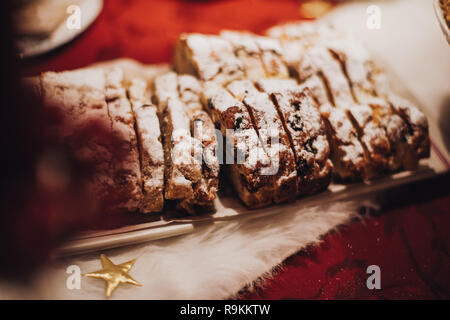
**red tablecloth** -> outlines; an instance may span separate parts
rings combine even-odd
[[[344,228],[338,233],[333,233],[326,236],[323,243],[314,248],[300,252],[284,262],[283,269],[261,289],[253,293],[243,293],[240,298],[251,299],[435,299],[450,299],[450,213],[450,196],[445,196],[425,203],[383,212],[381,216],[369,219],[363,223],[356,223]],[[368,276],[366,270],[369,265],[376,265],[380,267],[381,275],[381,290],[368,290],[366,283]]]
[[[242,298],[296,299],[305,298],[450,298],[450,194],[448,190],[438,197],[427,197],[425,202],[389,210],[362,223],[358,222],[326,236],[322,244],[297,254],[285,261],[284,268],[262,288],[253,293],[242,291]],[[272,25],[280,22],[300,19],[298,0],[193,1],[106,0],[104,9],[96,22],[84,33],[72,42],[49,54],[26,62],[26,74],[33,74],[49,70],[63,70],[86,66],[95,62],[122,57],[130,57],[146,63],[170,62],[173,42],[180,33],[193,31],[208,33],[216,32],[224,28],[249,30],[259,32]],[[373,264],[381,268],[381,290],[368,290],[366,286],[366,267]],[[420,198],[425,189],[429,194],[433,187],[429,185],[416,187],[410,198]],[[447,177],[436,186],[441,191],[449,185]]]
[[[39,72],[52,70],[57,71],[82,67],[95,62],[122,57],[130,57],[145,63],[157,63],[170,61],[175,40],[181,33],[186,32],[216,33],[223,29],[247,30],[257,32],[261,32],[267,28],[281,22],[301,19],[299,8],[300,1],[296,0],[192,0],[188,1],[174,0],[106,0],[103,11],[100,16],[88,30],[74,41],[53,53],[41,58],[32,60],[27,69],[27,74],[35,74]]]

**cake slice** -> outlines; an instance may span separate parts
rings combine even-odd
[[[176,72],[169,72],[155,78],[153,83],[152,92],[153,90],[152,98],[153,102],[158,108],[158,114],[160,115],[167,102],[169,98],[178,98],[178,80]]]
[[[345,112],[331,105],[330,99],[320,74],[311,76],[299,86],[294,79],[265,79],[257,81],[257,86],[263,91],[273,94],[273,98],[280,108],[281,104],[288,105],[284,97],[292,96],[292,92],[297,92],[310,91],[311,95],[307,94],[312,98],[314,103],[312,105],[316,107],[323,121],[328,142],[328,147],[332,149],[329,154],[332,160],[334,173],[342,180],[359,180],[364,179],[364,170],[366,161],[363,148],[357,137],[357,133]],[[320,179],[317,180],[317,188],[326,185],[328,179],[327,175],[331,169],[328,163],[318,159],[321,168],[319,176],[323,177],[322,184]],[[295,143],[295,136],[298,134],[294,128],[292,135],[293,143]],[[300,192],[304,191],[309,193],[308,186],[302,186]],[[312,190],[316,189],[313,184],[308,184]],[[297,156],[297,162],[302,160],[301,156]],[[325,152],[327,147],[323,145],[323,149]],[[289,118],[287,113],[284,120]],[[298,141],[301,149],[302,142]],[[286,107],[285,113],[290,109]],[[306,177],[306,182],[310,179]],[[285,121],[287,126],[290,124]],[[279,93],[285,93],[283,96]],[[300,117],[306,119],[309,117]],[[322,155],[319,151],[317,154]]]
[[[407,100],[398,96],[393,93],[391,93],[388,98],[389,103],[392,109],[397,115],[401,117],[406,124],[406,128],[400,133],[402,138],[406,140],[406,149],[404,153],[403,167],[408,170],[412,170],[416,168],[420,159],[430,157],[430,141],[428,131],[428,121],[424,114],[413,104]]]
[[[389,168],[394,171],[402,166],[405,168],[414,168],[420,158],[428,156],[427,150],[427,124],[426,119],[422,113],[414,106],[410,103],[390,93],[386,94],[389,90],[389,84],[386,76],[381,75],[382,71],[376,67],[368,51],[357,41],[350,38],[337,40],[329,43],[330,49],[342,64],[356,100],[360,103],[365,103],[370,106],[373,110],[374,119],[384,127],[391,146],[391,155],[389,158]],[[402,116],[402,112],[394,106],[407,105],[408,110],[414,109],[413,113],[417,115],[416,119],[421,123],[417,126],[410,126],[408,122],[408,117]],[[407,136],[421,136],[419,144],[413,139],[404,139]],[[408,127],[415,127],[416,132],[408,133]],[[374,77],[378,80],[372,81]],[[393,104],[390,99],[395,101]]]
[[[41,78],[42,97],[45,105],[56,108],[60,111],[62,122],[54,131],[70,148],[76,158],[91,165],[92,173],[89,179],[89,188],[102,205],[102,210],[109,213],[114,212],[133,211],[138,210],[139,192],[133,193],[135,184],[138,184],[137,176],[132,176],[137,180],[129,182],[130,189],[117,187],[115,179],[117,175],[117,164],[124,155],[116,150],[115,139],[111,140],[112,132],[112,120],[109,115],[105,92],[106,83],[104,70],[98,69],[81,69],[79,70],[56,73],[52,72],[42,73]],[[125,183],[118,186],[128,185]]]
[[[430,153],[430,141],[428,131],[428,122],[426,117],[418,107],[406,99],[396,94],[391,88],[387,76],[380,67],[379,68],[372,60],[369,64],[370,70],[369,79],[373,86],[377,96],[384,99],[389,105],[393,113],[401,117],[403,121],[406,125],[406,129],[403,128],[399,134],[406,143],[402,165],[404,169],[411,170],[416,168],[420,159],[429,157]]]
[[[203,89],[199,81],[194,77],[190,75],[177,75],[177,85],[178,95],[180,99],[184,104],[188,115],[189,116],[194,113],[203,109],[200,97],[201,97],[201,93]]]
[[[283,60],[282,55],[282,49],[278,40],[274,39],[255,35],[247,32],[227,31],[222,31],[220,36],[230,42],[234,48],[235,54],[243,64],[246,79],[255,80],[272,77],[281,78],[286,78],[290,75],[287,66]]]
[[[226,84],[238,79],[250,79],[255,80],[268,77],[285,78],[289,77],[289,71],[287,66],[283,59],[283,50],[278,40],[271,38],[259,36],[246,32],[226,31],[222,31],[219,36],[214,35],[186,34],[181,35],[176,44],[174,56],[174,66],[176,71],[181,74],[185,73],[193,75],[204,81],[215,81],[222,84]]]
[[[143,198],[140,207],[140,211],[144,213],[155,212],[162,212],[164,205],[164,157],[161,139],[161,134],[156,107],[150,101],[150,96],[147,87],[147,83],[141,79],[135,78],[131,82],[128,88],[128,95],[136,121],[136,130],[140,154],[140,160],[142,179]]]
[[[257,80],[266,76],[266,72],[261,58],[261,54],[260,49],[251,34],[247,33],[226,30],[221,32],[221,36],[232,44],[236,57],[241,61],[243,66],[245,78]]]
[[[298,195],[311,194],[324,189],[329,185],[332,175],[332,162],[328,159],[330,150],[326,135],[324,123],[312,97],[309,89],[297,85],[295,81],[289,80],[270,79],[257,81],[258,88],[269,94],[277,108],[281,119],[286,129],[295,157],[297,167],[298,183]]]
[[[191,75],[185,74],[178,75],[176,72],[169,72],[156,77],[153,84],[153,102],[162,108],[169,98],[180,100],[183,104],[185,111],[188,116],[195,111],[202,110],[203,108],[200,97],[201,95],[202,87],[199,81]]]
[[[274,189],[273,202],[280,203],[294,199],[297,194],[297,173],[294,154],[289,142],[289,139],[281,120],[274,105],[267,94],[258,91],[251,81],[247,80],[240,80],[230,83],[226,88],[246,106],[252,121],[254,127],[268,155],[273,167],[273,177]]]
[[[364,47],[354,40],[349,38],[330,41],[327,45],[333,56],[339,61],[350,86],[353,97],[357,103],[365,105],[363,108],[369,108],[373,111],[369,116],[373,119],[369,125],[377,124],[384,130],[390,146],[390,151],[387,155],[388,169],[392,171],[399,169],[402,165],[403,158],[406,147],[405,143],[402,138],[403,133],[406,129],[406,125],[399,116],[392,111],[388,103],[384,100],[375,96],[375,90],[370,80],[371,61],[369,53]]]
[[[313,98],[316,102],[325,125],[327,136],[331,150],[330,154],[333,164],[335,174],[342,180],[357,181],[365,178],[366,158],[363,147],[359,141],[357,133],[347,115],[346,112],[333,106],[330,101],[323,79],[318,75],[313,75],[300,85],[309,89],[312,93]]]
[[[351,87],[351,89],[356,101],[360,103],[364,103],[376,96],[374,87],[370,80],[371,67],[372,61],[369,53],[359,42],[348,37],[330,41],[326,45],[329,50],[340,63]]]
[[[372,109],[372,122],[379,123],[379,127],[385,131],[385,137],[390,144],[389,152],[386,156],[388,170],[396,170],[402,167],[408,169],[416,167],[419,159],[429,156],[428,125],[421,121],[418,125],[409,125],[408,116],[403,115],[391,100],[398,101],[397,96],[392,92],[387,75],[373,60],[370,53],[359,41],[348,35],[319,22],[294,22],[272,27],[267,32],[268,36],[278,38],[284,50],[284,57],[294,74],[298,73],[298,65],[308,50],[315,46],[321,46],[327,48],[340,63],[349,84],[353,98],[359,104],[364,104]],[[408,109],[414,109],[413,113],[421,116],[415,117],[427,120],[418,108],[400,97],[401,105],[409,105]],[[331,89],[336,88],[334,80],[329,84]],[[356,119],[358,111],[364,114],[364,110],[355,110]],[[341,102],[341,97],[337,97],[337,103]],[[326,68],[330,71],[330,65]],[[405,136],[414,137],[410,139]]]
[[[319,44],[323,44],[341,37],[343,34],[327,24],[319,22],[308,22],[303,21],[299,22],[293,22],[277,25],[268,29],[265,34],[270,37],[278,39],[283,50],[283,58],[290,68],[299,63],[300,60],[304,53],[311,47]],[[293,67],[290,71],[295,74],[296,70]]]
[[[165,193],[165,198],[171,200],[181,200],[193,197],[193,184],[198,182],[201,178],[201,162],[193,156],[196,141],[191,137],[190,130],[190,124],[181,102],[177,99],[169,98],[162,109],[161,120],[162,127],[166,168],[165,175],[166,182]]]
[[[118,198],[116,206],[119,208],[135,209],[139,208],[142,199],[141,176],[136,134],[134,128],[135,122],[130,103],[127,98],[125,86],[123,82],[123,71],[119,68],[114,68],[105,71],[105,95],[111,124],[112,134],[116,141],[114,145],[114,152],[119,156],[113,158],[112,164],[114,172],[113,178],[114,182],[114,186],[117,190],[117,194],[123,195],[123,197]]]
[[[271,38],[259,36],[255,36],[255,41],[259,48],[261,53],[261,59],[263,63],[264,68],[266,72],[266,77],[285,78],[289,78],[289,72],[288,68],[283,59],[283,51],[281,46],[278,40]]]
[[[218,36],[197,34],[182,34],[177,41],[175,45],[174,58],[174,67],[177,72],[181,74],[190,74],[196,76],[201,80],[208,81],[214,80],[220,83],[226,83],[236,79],[240,79],[244,76],[243,67],[241,61],[235,56],[233,48],[230,42]]]
[[[194,77],[190,75],[178,75],[178,95],[184,106],[187,115],[190,121],[191,134],[193,138],[200,142],[201,149],[196,151],[201,156],[202,162],[202,177],[199,183],[194,186],[194,200],[188,201],[191,205],[186,205],[187,208],[194,207],[205,207],[212,206],[212,202],[216,197],[218,189],[220,165],[218,155],[218,144],[215,127],[209,115],[203,109],[201,99],[201,95],[203,88],[199,81]]]
[[[188,212],[193,213],[197,210],[201,210],[208,209],[213,207],[213,202],[216,198],[218,190],[220,165],[217,154],[218,150],[218,144],[214,125],[208,114],[202,110],[195,110],[190,115],[191,133],[194,139],[202,144],[197,144],[198,148],[194,152],[202,161],[201,171],[202,173],[201,179],[193,186],[194,196],[191,198],[185,199],[178,205]]]
[[[223,137],[225,137],[226,155],[227,160],[226,165],[227,175],[234,187],[240,199],[247,207],[254,208],[264,207],[271,204],[274,192],[273,185],[273,180],[270,174],[269,176],[271,164],[254,128],[249,114],[245,106],[225,89],[215,83],[206,83],[202,96],[202,102],[216,125],[219,126]]]
[[[370,105],[357,103],[354,98],[351,91],[350,86],[339,62],[334,58],[329,50],[322,46],[316,46],[307,50],[304,56],[298,66],[299,81],[303,81],[312,75],[317,74],[323,80],[329,98],[332,105],[345,112],[351,121],[357,132],[361,143],[364,149],[366,159],[365,178],[370,179],[380,176],[388,169],[391,147],[385,131],[377,121],[375,112]]]
[[[189,196],[179,197],[170,196],[172,200],[177,200],[177,206],[182,209],[190,213],[194,213],[198,210],[213,207],[213,202],[216,196],[218,190],[219,162],[217,155],[218,143],[216,137],[214,125],[212,121],[206,112],[202,110],[202,106],[200,98],[202,87],[198,80],[190,75],[178,75],[172,71],[156,78],[154,84],[154,100],[159,103],[159,109],[162,110],[160,117],[162,122],[167,121],[166,118],[168,116],[167,107],[171,107],[173,112],[177,112],[185,130],[185,139],[189,138],[192,144],[191,159],[198,164],[198,169],[200,174],[198,179],[189,179],[191,182]],[[164,138],[165,145],[168,138]],[[168,132],[164,133],[169,136]],[[165,190],[169,190],[170,186]]]

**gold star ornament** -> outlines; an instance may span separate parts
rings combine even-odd
[[[107,257],[102,253],[100,257],[103,269],[93,272],[84,274],[84,276],[89,277],[102,279],[106,281],[106,297],[109,298],[114,290],[122,283],[129,283],[138,286],[142,286],[128,274],[129,271],[135,263],[136,259],[134,259],[124,263],[116,265]]]

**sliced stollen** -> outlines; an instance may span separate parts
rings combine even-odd
[[[229,41],[233,46],[235,54],[239,59],[242,62],[246,79],[255,80],[268,77],[286,78],[289,77],[289,72],[287,66],[283,60],[282,49],[278,40],[270,38],[259,36],[249,33],[233,31],[222,31],[220,36]]]
[[[251,34],[241,32],[224,30],[226,31],[222,31],[220,35],[225,39],[229,41],[233,47],[236,56],[242,63],[244,71],[245,78],[250,79],[257,79],[264,78],[266,74],[265,70],[261,56],[260,48],[254,40]]]
[[[130,201],[130,192],[125,189],[121,190],[115,185],[116,170],[117,166],[112,165],[117,163],[118,154],[111,138],[112,120],[109,115],[105,92],[105,72],[101,69],[82,69],[78,70],[57,73],[47,72],[41,75],[42,100],[46,106],[54,107],[61,111],[62,122],[56,129],[57,135],[67,143],[76,158],[92,165],[92,174],[89,180],[90,188],[97,199],[101,200],[103,205],[102,209],[107,212],[134,211],[138,209],[137,199],[139,192],[134,193]],[[133,191],[133,183],[129,182]]]
[[[178,80],[176,72],[169,72],[155,78],[153,83],[152,92],[152,99],[154,103],[158,108],[158,112],[160,115],[165,107],[167,102],[169,98],[174,98],[178,97]]]
[[[185,75],[177,75],[177,86],[178,94],[180,99],[184,104],[189,117],[194,112],[202,110],[203,108],[201,101],[201,93],[203,88],[199,81],[193,76],[184,74]]]
[[[174,72],[168,72],[155,78],[153,85],[153,101],[162,109],[169,98],[176,99],[181,101],[188,116],[195,111],[202,110],[203,108],[200,96],[201,96],[202,86],[200,82],[194,77],[190,75],[184,74],[179,75]]]
[[[137,61],[130,58],[116,58],[118,59],[109,60],[96,63],[90,66],[89,68],[95,68],[108,69],[112,67],[118,67],[122,69],[124,74],[124,78],[127,83],[130,83],[134,79],[141,79],[148,83],[152,83],[155,77],[166,73],[171,70],[171,66],[167,63],[155,64],[143,64]]]
[[[214,124],[206,112],[202,110],[200,95],[202,88],[197,79],[189,75],[178,75],[172,71],[156,78],[154,84],[153,90],[154,94],[154,100],[159,103],[160,117],[162,122],[165,123],[169,120],[165,119],[173,112],[176,112],[179,119],[179,123],[184,128],[185,134],[185,140],[189,136],[192,148],[191,153],[191,160],[197,164],[196,170],[199,170],[200,175],[198,179],[188,178],[191,182],[189,195],[181,197],[167,194],[167,192],[171,193],[170,188],[176,185],[174,178],[170,183],[168,177],[171,175],[166,174],[166,199],[178,200],[177,206],[182,209],[190,213],[194,213],[198,209],[202,209],[202,207],[212,207],[218,190],[219,162],[216,154],[218,146],[216,138]],[[164,132],[164,142],[165,148],[171,138],[168,133]],[[176,162],[175,155],[172,155],[171,163]],[[168,125],[164,125],[163,131],[167,131]],[[171,111],[166,109],[171,107]]]
[[[144,213],[155,212],[161,212],[164,207],[164,157],[162,144],[160,127],[157,115],[157,109],[150,101],[150,97],[147,86],[147,82],[137,78],[131,80],[128,89],[128,95],[136,121],[136,130],[140,154],[140,160],[142,179],[143,198],[140,207],[140,211]]]
[[[298,71],[297,66],[307,50],[313,46],[321,45],[329,49],[334,56],[340,63],[349,83],[355,102],[367,105],[373,110],[372,114],[375,123],[379,122],[384,131],[390,145],[390,152],[387,156],[388,170],[395,170],[399,168],[412,169],[416,167],[420,159],[429,157],[429,148],[428,127],[425,116],[416,106],[398,97],[392,92],[387,75],[374,61],[370,53],[360,42],[349,35],[322,23],[316,22],[295,22],[274,26],[265,33],[279,40],[284,50],[284,58],[295,75]],[[415,125],[410,125],[408,116],[399,112],[398,103],[391,102],[399,99],[404,101],[400,105],[408,105],[407,109],[418,115],[416,119],[422,119]]]
[[[372,121],[369,123],[369,127],[376,124],[384,130],[390,146],[390,153],[386,155],[388,163],[388,169],[392,171],[401,168],[404,153],[406,146],[401,137],[406,128],[406,125],[399,116],[393,113],[388,103],[382,99],[375,97],[375,90],[369,79],[370,69],[370,55],[363,47],[356,42],[348,38],[331,41],[326,45],[332,54],[340,64],[347,79],[354,99],[357,103],[363,105],[363,109],[369,108],[373,111],[369,114],[363,110],[359,111],[370,116]],[[358,110],[355,110],[355,114],[358,114]]]
[[[211,206],[213,201],[216,197],[218,189],[220,165],[218,155],[218,143],[216,135],[216,130],[213,122],[209,115],[203,110],[203,106],[201,100],[201,95],[203,88],[200,82],[194,77],[190,75],[178,75],[178,94],[180,99],[183,103],[187,114],[190,120],[191,136],[200,142],[202,148],[196,152],[201,153],[202,163],[202,179],[194,187],[194,200],[188,201],[187,207],[206,206]]]
[[[246,106],[254,127],[270,159],[273,169],[273,179],[274,189],[273,202],[280,203],[294,199],[297,194],[297,173],[294,154],[289,142],[289,139],[282,122],[274,105],[266,93],[259,92],[250,80],[240,80],[230,83],[226,88]]]
[[[233,48],[230,42],[218,36],[197,34],[182,34],[177,41],[175,45],[174,58],[174,67],[177,72],[181,74],[190,74],[195,76],[204,81],[209,81],[213,80],[222,83],[226,83],[236,79],[240,79],[244,76],[243,67],[241,61],[235,56]]]
[[[302,82],[306,80],[313,75],[317,75],[323,79],[330,100],[333,105],[339,109],[346,110],[355,104],[348,82],[339,63],[333,57],[327,48],[321,45],[317,45],[306,50],[297,66],[299,81]]]
[[[430,141],[428,131],[428,121],[424,114],[413,104],[407,100],[392,93],[388,97],[389,104],[394,112],[401,117],[406,124],[407,128],[399,134],[406,140],[407,145],[404,154],[403,167],[408,170],[412,170],[416,168],[420,159],[430,157]]]
[[[134,129],[135,121],[131,106],[126,93],[122,69],[116,67],[105,71],[105,93],[109,116],[111,120],[111,125],[113,136],[116,141],[114,151],[119,156],[113,158],[112,164],[114,172],[114,187],[118,190],[114,194],[122,195],[117,200],[116,207],[121,208],[132,209],[136,210],[140,205],[142,199],[141,176],[139,157],[136,134]]]
[[[420,109],[416,105],[404,98],[399,96],[391,89],[387,76],[381,68],[372,61],[369,65],[370,69],[369,78],[374,87],[375,92],[377,96],[383,98],[390,106],[393,113],[401,117],[407,128],[400,131],[400,136],[406,140],[406,145],[404,153],[404,160],[402,164],[404,169],[411,170],[416,168],[420,159],[427,158],[430,156],[430,142],[428,130],[428,122],[426,117]]]
[[[330,101],[323,79],[318,75],[313,75],[301,84],[311,90],[314,99],[319,107],[319,111],[325,124],[328,139],[331,150],[331,157],[335,173],[340,179],[354,181],[364,179],[364,175],[366,164],[366,159],[363,148],[360,142],[356,131],[344,111],[333,106]]]
[[[255,208],[267,206],[272,203],[273,185],[271,176],[266,174],[270,169],[270,161],[262,145],[254,128],[249,114],[245,106],[237,99],[232,96],[227,90],[213,82],[205,83],[205,86],[202,96],[202,102],[216,125],[220,127],[222,134],[225,139],[227,162],[226,168],[228,177],[234,186],[237,193],[242,202],[248,207]]]
[[[347,80],[340,66],[325,46],[331,41],[339,42],[345,35],[325,24],[314,22],[295,22],[272,27],[266,33],[271,36],[279,39],[284,49],[285,59],[290,67],[292,73],[302,82],[307,83],[320,107],[322,115],[327,127],[327,133],[332,151],[331,153],[336,174],[344,180],[351,180],[368,179],[381,174],[388,166],[388,161],[374,153],[370,154],[370,150],[379,150],[386,155],[391,152],[385,132],[381,133],[381,138],[377,141],[377,134],[384,130],[376,127],[375,132],[369,127],[364,133],[364,123],[359,124],[354,120],[363,118],[359,115],[367,109],[359,110],[356,106]],[[366,133],[365,142],[360,137]],[[353,111],[357,117],[351,116]],[[367,148],[366,142],[370,144]],[[354,136],[357,131],[358,135]]]
[[[372,61],[369,53],[359,42],[349,37],[332,40],[326,42],[326,46],[335,57],[341,64],[349,83],[354,97],[359,103],[363,103],[375,96],[375,89],[370,80],[371,67]]]
[[[358,104],[354,99],[350,87],[340,64],[333,56],[328,49],[321,45],[309,48],[305,53],[298,66],[298,73],[300,81],[304,81],[313,75],[318,75],[323,81],[331,104],[337,108],[344,111],[352,122],[357,132],[366,157],[365,178],[370,179],[381,176],[388,169],[391,150],[390,144],[385,131],[381,125],[376,121],[374,112],[370,106],[365,104]]]
[[[266,72],[266,77],[287,78],[289,77],[289,72],[288,68],[283,59],[283,51],[281,46],[278,40],[271,38],[260,36],[255,36],[255,41],[260,49],[262,62]]]
[[[277,25],[268,29],[265,35],[278,39],[283,50],[283,59],[285,60],[289,67],[296,65],[304,53],[309,47],[322,43],[326,43],[331,39],[333,40],[342,36],[343,34],[327,24],[320,22],[307,22],[304,21],[300,22],[293,22]],[[290,71],[295,74],[296,70],[293,67]]]
[[[197,159],[193,157],[193,150],[195,141],[191,138],[189,121],[181,103],[178,99],[169,98],[163,108],[161,121],[162,127],[166,168],[165,179],[166,179],[165,198],[171,200],[181,200],[193,197],[193,191],[192,184],[198,182],[201,178],[201,162]]]
[[[256,84],[259,89],[269,94],[277,109],[288,134],[292,149],[294,150],[295,159],[297,167],[298,183],[298,195],[311,194],[324,189],[328,186],[331,180],[333,167],[331,162],[328,158],[330,153],[330,148],[327,140],[325,126],[308,88],[298,86],[294,80],[266,79],[257,82]]]
[[[349,37],[336,41],[332,41],[327,45],[341,63],[349,82],[355,99],[360,103],[364,103],[370,106],[373,110],[374,119],[384,127],[391,146],[391,155],[389,158],[389,168],[394,171],[402,166],[407,169],[415,168],[420,158],[429,156],[429,147],[427,125],[426,118],[420,110],[407,101],[400,102],[401,105],[409,105],[406,108],[416,114],[416,118],[421,123],[416,128],[416,133],[413,129],[410,135],[407,128],[415,126],[409,126],[408,117],[402,117],[398,108],[391,106],[399,104],[389,102],[390,98],[395,101],[402,101],[402,99],[390,93],[383,98],[377,96],[377,91],[386,91],[389,85],[386,77],[377,76],[379,81],[371,81],[373,75],[380,74],[381,70],[377,68],[368,51],[359,42],[354,39]],[[418,143],[413,139],[404,139],[408,136],[421,136],[422,142]],[[381,78],[384,78],[381,90],[377,89],[377,84],[380,85]]]
[[[276,25],[266,30],[265,34],[270,37],[277,38],[281,39],[285,41],[300,40],[310,43],[316,43],[324,39],[331,38],[335,38],[342,34],[330,25],[326,24],[322,22],[316,22],[298,21],[296,22],[290,22]]]
[[[226,84],[232,81],[242,79],[249,79],[256,80],[269,77],[284,78],[289,78],[289,70],[283,58],[283,51],[281,45],[277,39],[259,36],[246,32],[226,31],[222,31],[220,35],[182,34],[178,40],[175,47],[174,60],[174,67],[177,72],[181,74],[185,73],[193,75],[204,81],[215,81],[222,84]]]
[[[406,99],[398,95],[391,89],[387,76],[381,68],[372,61],[369,65],[370,69],[369,78],[374,87],[376,95],[384,99],[390,106],[393,113],[401,117],[406,125],[406,129],[404,129],[399,133],[402,139],[406,140],[406,147],[402,164],[404,169],[411,170],[416,168],[420,159],[427,158],[430,156],[430,142],[428,130],[428,122],[426,117],[418,107]]]
[[[105,74],[103,70],[85,69],[74,70],[76,71],[54,72],[46,72],[41,75],[41,83],[43,102],[47,105],[60,108],[64,116],[72,120],[81,125],[86,117],[90,117],[96,115],[98,119],[110,123],[108,116],[107,107],[105,97]],[[64,131],[61,133],[72,133],[74,128],[67,128],[61,127]]]
[[[195,209],[200,209],[203,207],[212,207],[218,191],[220,164],[217,156],[218,146],[214,124],[208,114],[202,110],[195,110],[189,113],[191,132],[194,139],[200,142],[199,149],[194,151],[196,155],[200,155],[202,160],[202,176],[199,182],[194,185],[194,198],[186,199],[179,205],[189,212],[194,212]]]

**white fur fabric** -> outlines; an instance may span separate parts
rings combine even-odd
[[[233,298],[246,284],[251,288],[254,282],[271,276],[272,269],[282,263],[286,258],[309,245],[320,241],[321,236],[340,225],[347,223],[356,215],[358,209],[371,203],[354,202],[337,202],[303,209],[296,213],[288,212],[260,218],[241,218],[200,227],[191,234],[144,244],[108,250],[104,252],[114,263],[119,264],[137,257],[137,261],[129,274],[142,284],[142,288],[124,283],[113,292],[112,299],[218,299]],[[41,273],[32,285],[21,287],[7,283],[0,284],[0,299],[105,299],[105,285],[104,280],[82,277],[80,290],[69,290],[66,286],[66,268],[70,265],[78,265],[83,273],[95,271],[101,268],[99,253],[63,259]]]

